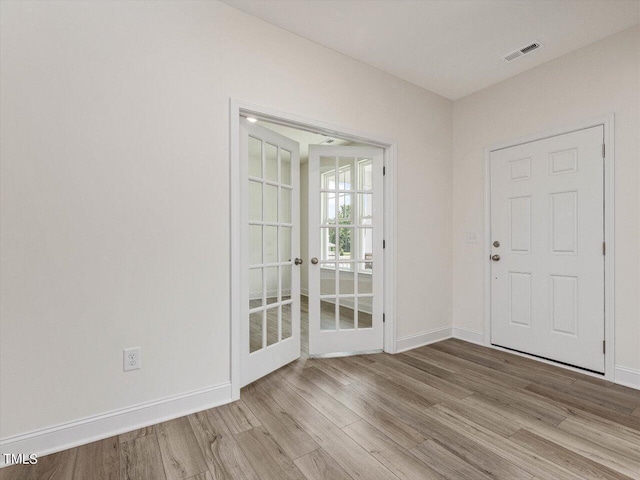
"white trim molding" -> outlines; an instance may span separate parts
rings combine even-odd
[[[619,366],[615,366],[615,378],[614,382],[621,385],[632,388],[640,390],[640,370],[637,370],[625,367]]]
[[[137,405],[30,432],[0,439],[0,453],[47,455],[120,434],[180,417],[196,412],[216,407],[232,401],[231,382],[222,384]],[[7,466],[3,455],[0,459],[0,467]]]
[[[605,308],[604,315],[606,348],[604,378],[613,382],[616,377],[615,356],[615,229],[614,221],[615,214],[615,186],[614,182],[615,164],[615,153],[614,114],[612,113],[566,126],[551,129],[518,138],[513,140],[494,144],[484,150],[485,162],[484,201],[484,240],[483,244],[484,262],[484,345],[495,348],[491,343],[491,262],[490,258],[491,248],[491,213],[490,156],[491,152],[519,145],[602,125],[604,130],[605,157],[604,162],[604,239],[606,243],[605,268]]]
[[[438,342],[452,337],[452,327],[444,327],[442,328],[436,329],[429,331],[402,337],[397,339],[395,351],[394,353],[399,353]]]
[[[472,343],[480,345],[484,345],[484,334],[485,333],[473,330],[453,326],[452,331],[452,337],[458,339],[466,341]]]

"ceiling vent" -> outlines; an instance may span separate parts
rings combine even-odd
[[[508,63],[513,61],[523,56],[541,48],[542,48],[542,44],[538,42],[534,42],[524,46],[519,49],[512,52],[504,56],[502,59]]]

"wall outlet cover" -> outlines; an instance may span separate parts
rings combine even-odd
[[[123,350],[123,370],[127,371],[139,369],[141,368],[141,347],[131,347]]]

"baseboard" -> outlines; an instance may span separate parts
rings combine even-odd
[[[443,328],[437,329],[430,331],[398,338],[396,344],[396,353],[400,353],[405,351],[423,346],[450,338],[452,337],[452,331],[451,327],[445,327]]]
[[[615,368],[615,383],[628,387],[640,390],[640,370],[636,370],[625,367],[617,366]]]
[[[23,454],[36,453],[39,457],[89,443],[123,433],[225,404],[232,401],[232,391],[230,382],[130,407],[27,433],[0,439],[0,453]],[[7,465],[2,454],[0,456],[0,468]]]
[[[484,333],[473,330],[456,327],[452,327],[452,334],[453,338],[454,338],[481,345],[484,345]]]

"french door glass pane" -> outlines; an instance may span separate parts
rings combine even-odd
[[[265,176],[266,180],[277,182],[278,180],[278,166],[277,147],[273,145],[267,143],[265,151]]]
[[[320,157],[320,167],[321,189],[336,189],[336,157]]]
[[[359,169],[358,178],[358,190],[373,190],[373,168],[371,159],[361,158],[358,161],[358,171]]]
[[[321,223],[327,225],[335,224],[336,214],[336,207],[335,198],[336,194],[333,192],[321,192],[321,211],[322,209]]]
[[[264,263],[268,264],[271,263],[276,263],[278,260],[277,256],[278,238],[277,233],[279,228],[275,226],[264,226]]]
[[[336,250],[338,253],[340,260],[350,260],[355,258],[354,253],[354,228],[343,228],[345,227],[337,229],[339,230],[339,237],[336,244]],[[344,268],[349,268],[347,263]]]
[[[353,195],[350,193],[339,193],[338,200],[339,198],[338,207],[338,218],[340,224],[353,224]]]
[[[336,330],[336,311],[335,313],[336,305],[335,306],[336,298],[331,299],[321,300],[320,304],[321,304],[320,310],[321,320],[320,324],[321,330]]]
[[[281,194],[280,203],[281,208],[280,213],[280,223],[291,223],[291,213],[292,205],[291,190],[286,188],[281,188],[280,190]]]
[[[266,303],[269,304],[276,303],[278,300],[279,280],[278,271],[278,267],[265,267],[265,291]]]
[[[337,228],[329,228],[323,227],[320,229],[321,237],[321,261],[336,260],[336,251]]]
[[[373,194],[358,194],[358,225],[371,226],[372,224]]]
[[[281,167],[281,183],[287,185],[291,185],[291,152],[287,151],[288,150],[280,149]]]
[[[292,260],[291,249],[291,227],[280,227],[280,235],[279,239],[280,247],[280,262],[289,262]]]
[[[361,329],[368,328],[372,328],[372,297],[358,297],[358,328]]]
[[[262,263],[262,246],[263,242],[262,233],[262,226],[256,225],[250,225],[249,230],[249,260],[251,265],[256,265]]]
[[[263,311],[259,311],[250,314],[250,353],[260,350],[262,348],[263,340],[262,330],[263,324]]]
[[[282,295],[281,301],[286,301],[291,299],[292,274],[292,265],[285,265],[280,267],[282,276],[281,281],[281,297]]]
[[[341,270],[339,273],[339,292],[341,295],[348,294],[355,294],[354,285],[354,276],[355,276],[354,272]]]
[[[250,309],[259,307],[263,305],[263,274],[261,268],[257,268],[253,269],[250,269],[249,280],[250,286],[249,307]]]
[[[338,161],[338,190],[353,190],[352,178],[353,180],[353,167],[354,159],[350,157],[340,157]]]
[[[279,307],[275,307],[266,310],[267,320],[267,346],[273,345],[278,342],[278,327]]]
[[[262,144],[261,140],[249,136],[248,143],[248,153],[249,161],[248,170],[249,176],[258,177],[258,178],[262,177]]]
[[[366,260],[370,261],[373,260],[373,229],[369,228],[358,228],[359,249],[358,247],[359,255],[359,260]]]
[[[286,304],[281,307],[282,309],[282,338],[283,340],[292,336],[292,304]]]
[[[265,192],[264,207],[264,222],[278,222],[278,187],[271,185],[265,184],[264,187]]]
[[[324,264],[320,269],[320,295],[336,295],[336,263],[331,263],[329,264]]]
[[[369,263],[358,263],[358,270],[359,271],[358,278],[358,287],[357,289],[359,294],[372,294],[373,274],[373,262]]]
[[[349,299],[340,298],[339,301],[338,313],[339,315],[339,327],[341,330],[354,328],[354,311],[353,298]]]
[[[263,202],[262,193],[262,183],[253,181],[249,181],[249,221],[262,221],[262,206]]]

